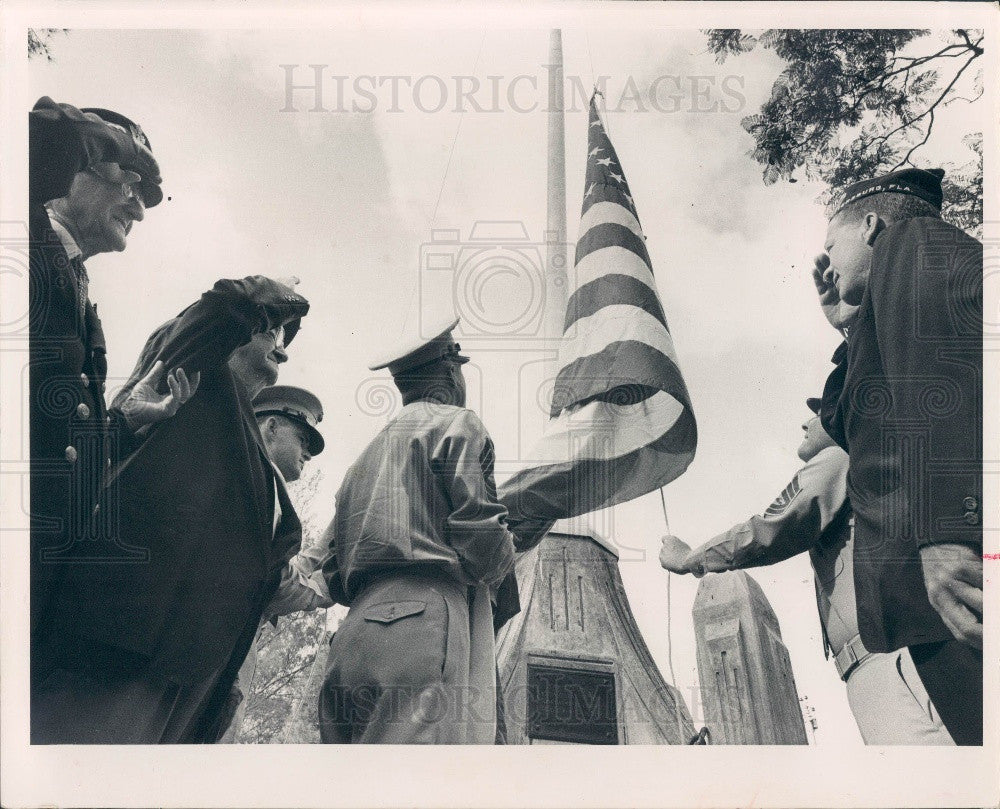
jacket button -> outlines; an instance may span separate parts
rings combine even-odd
[[[968,511],[976,511],[979,507],[979,503],[977,498],[969,496],[963,500],[963,504],[964,508]]]
[[[71,463],[75,463],[77,459],[77,450],[72,446],[67,446],[65,450],[65,459]]]
[[[86,373],[81,373],[80,377],[81,383],[86,387],[90,385],[90,381]]]
[[[76,413],[79,418],[84,420],[89,419],[90,415],[90,409],[87,404],[83,403],[79,403],[76,409]]]
[[[979,515],[975,512],[969,511],[964,514],[964,521],[969,525],[975,525],[979,524],[980,520]]]

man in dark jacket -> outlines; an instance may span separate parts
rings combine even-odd
[[[823,427],[849,454],[848,494],[855,513],[855,574],[860,635],[867,651],[885,652],[908,647],[927,691],[956,744],[982,744],[982,244],[940,218],[942,172],[907,169],[847,187],[830,220],[817,286],[826,312],[838,302],[860,307],[849,328],[846,360],[831,377],[823,403]]]
[[[95,510],[104,471],[131,445],[136,429],[170,415],[191,395],[195,379],[190,386],[182,369],[170,372],[164,392],[154,392],[162,377],[163,365],[153,367],[121,410],[105,408],[106,342],[96,310],[89,298],[85,260],[98,253],[123,250],[133,223],[144,219],[144,211],[161,200],[159,167],[140,128],[126,117],[108,110],[80,110],[42,97],[29,115],[29,200],[30,266],[29,313],[30,359],[29,384],[31,500],[30,599],[33,679],[51,663],[40,656],[52,646],[44,641],[50,626],[49,597],[68,564],[119,562],[133,555],[109,536],[110,527]]]
[[[174,416],[145,431],[138,446],[113,472],[101,505],[108,508],[115,541],[135,555],[139,562],[69,566],[53,601],[53,663],[32,693],[32,736],[35,743],[160,743],[214,741],[227,695],[287,562],[300,547],[301,526],[283,486],[278,486],[252,410],[252,397],[276,380],[279,364],[287,359],[283,345],[292,339],[309,304],[288,285],[257,276],[237,281],[222,281],[149,338],[134,372],[115,402],[125,401],[136,383],[158,362],[202,376],[197,392]],[[117,485],[117,500],[106,496]]]

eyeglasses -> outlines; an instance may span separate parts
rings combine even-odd
[[[91,166],[86,170],[106,183],[113,186],[119,186],[124,200],[128,202],[135,200],[145,209],[145,202],[138,187],[138,181],[131,183],[123,182],[106,177],[98,168]]]
[[[275,348],[284,348],[285,342],[285,330],[283,325],[276,328],[268,330],[267,334],[273,339]]]

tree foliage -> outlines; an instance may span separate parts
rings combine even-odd
[[[28,29],[28,58],[41,57],[49,61],[53,61],[52,46],[52,39],[57,34],[65,34],[68,29],[60,29],[46,28],[42,29]]]
[[[256,639],[258,663],[246,697],[246,709],[235,732],[235,741],[239,743],[279,743],[287,741],[306,743],[320,741],[316,721],[316,704],[330,636],[330,623],[325,609],[308,612],[300,612],[280,617],[275,625],[265,622]],[[322,529],[316,511],[316,500],[323,473],[317,472],[289,488],[289,493],[303,526],[303,546],[310,547],[321,541]],[[339,607],[328,611],[337,616]]]
[[[783,178],[793,182],[799,170],[809,179],[820,179],[835,188],[911,164],[932,136],[936,115],[951,103],[974,103],[982,94],[982,76],[969,69],[983,55],[983,32],[956,28],[935,40],[927,30],[771,30],[750,33],[739,29],[711,29],[707,31],[708,47],[718,62],[762,47],[773,51],[786,62],[759,112],[743,119],[742,126],[754,139],[753,159],[764,166],[763,181],[769,185]],[[950,167],[944,215],[967,230],[977,231],[982,222],[982,133],[969,133],[964,143],[971,150],[966,163]]]

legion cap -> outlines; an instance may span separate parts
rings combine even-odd
[[[325,444],[323,437],[316,428],[317,423],[323,419],[323,412],[320,400],[312,393],[302,388],[286,385],[276,385],[264,389],[253,399],[254,416],[279,415],[304,425],[309,436],[309,452],[313,457],[323,451]]]
[[[846,187],[835,204],[834,215],[851,203],[868,196],[880,193],[900,193],[912,195],[924,200],[940,211],[943,200],[941,181],[945,173],[943,169],[938,168],[926,170],[911,167],[894,171],[879,177],[854,183]]]
[[[447,357],[459,364],[467,363],[470,358],[460,354],[460,345],[454,341],[452,332],[459,322],[459,318],[452,318],[435,325],[429,331],[435,335],[428,339],[412,339],[406,342],[369,366],[369,370],[379,370],[385,368],[394,376],[411,371]]]

